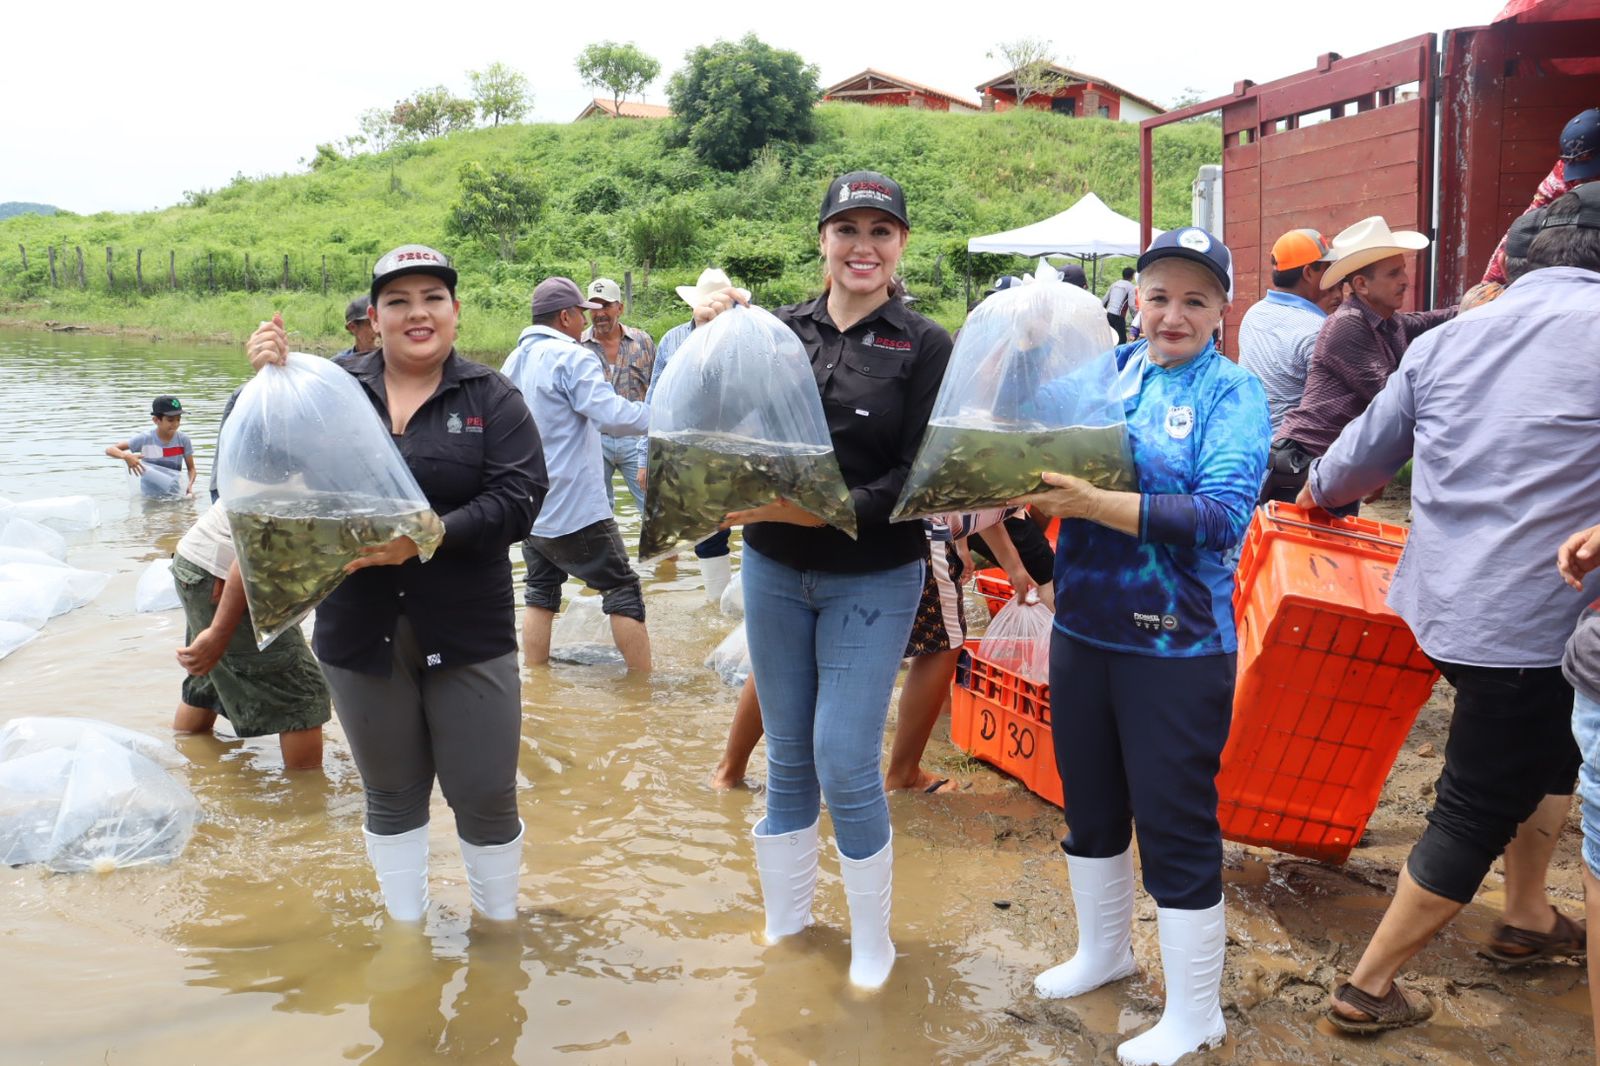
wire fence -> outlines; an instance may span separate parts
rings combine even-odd
[[[26,295],[52,289],[72,289],[124,295],[151,295],[163,292],[203,293],[273,291],[318,291],[324,294],[364,289],[370,281],[370,257],[353,253],[243,251],[222,249],[147,249],[63,244],[31,247],[18,243],[15,255],[0,256],[0,272],[13,290]]]

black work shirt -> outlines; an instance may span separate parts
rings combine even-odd
[[[510,546],[527,536],[549,487],[540,440],[528,408],[516,386],[496,371],[451,352],[443,365],[441,381],[394,442],[433,509],[443,520],[446,534],[434,556],[425,564],[415,557],[400,565],[366,567],[347,577],[317,609],[313,643],[317,658],[330,665],[376,676],[389,676],[392,664],[392,640],[398,615],[404,613],[411,623],[427,668],[446,668],[486,661],[516,650]],[[385,426],[392,425],[386,398],[382,349],[334,360],[359,380]]]
[[[832,527],[810,528],[784,523],[756,523],[745,528],[745,541],[762,554],[792,568],[857,573],[891,568],[922,558],[927,548],[921,521],[890,524],[888,518],[902,490],[928,422],[953,347],[950,335],[937,324],[893,298],[842,333],[832,321],[825,296],[774,312],[798,335],[811,359],[835,453],[856,509],[858,540]]]

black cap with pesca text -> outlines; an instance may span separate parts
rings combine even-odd
[[[819,228],[840,213],[862,208],[880,210],[892,216],[909,230],[909,223],[903,191],[898,183],[881,173],[869,171],[856,171],[839,176],[833,180],[823,201],[819,215]]]

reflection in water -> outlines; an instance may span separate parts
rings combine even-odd
[[[1032,998],[1031,975],[1069,953],[1073,934],[1058,848],[1059,815],[990,774],[959,768],[978,788],[953,796],[894,796],[896,969],[879,995],[861,998],[848,988],[847,913],[831,847],[824,858],[813,929],[773,948],[760,943],[760,897],[747,833],[761,811],[759,794],[710,792],[703,783],[719,754],[735,694],[700,663],[734,625],[703,604],[697,563],[689,553],[643,573],[658,673],[644,681],[613,667],[562,666],[525,672],[518,800],[527,825],[519,920],[501,927],[473,921],[450,812],[437,795],[432,805],[432,910],[423,930],[389,924],[361,846],[361,788],[336,722],[329,726],[326,773],[285,775],[274,738],[184,737],[176,745],[191,762],[182,774],[206,813],[189,848],[176,864],[95,877],[0,869],[0,963],[7,977],[0,1062],[167,1064],[178,1062],[547,1063],[940,1064],[1108,1062],[1119,1031],[1153,1019],[1159,979],[1149,974],[1063,1007]],[[141,424],[152,395],[179,394],[205,485],[222,401],[247,373],[237,351],[0,330],[0,450],[8,459],[0,494],[24,498],[87,493],[101,504],[102,528],[69,538],[71,563],[115,575],[94,604],[51,621],[39,639],[0,663],[0,714],[85,714],[165,737],[178,695],[181,616],[133,614],[133,587],[145,563],[169,551],[206,502],[130,498],[123,470],[100,451]],[[1329,926],[1370,917],[1256,877],[1229,884],[1230,905],[1274,907],[1229,954],[1232,973],[1248,949],[1283,956],[1263,973],[1259,1014],[1299,987],[1309,998],[1270,1026],[1245,1024],[1236,1061],[1328,1061],[1312,1022],[1321,974],[1291,947],[1327,941]],[[1474,1028],[1435,1031],[1338,1049],[1345,1061],[1375,1063],[1441,1046],[1473,1062]],[[1536,1030],[1585,1048],[1588,1019],[1578,1009],[1550,1012]],[[1138,925],[1140,961],[1154,962],[1153,926]],[[638,533],[630,498],[619,492],[625,536]],[[1484,1039],[1517,1046],[1503,1021]]]

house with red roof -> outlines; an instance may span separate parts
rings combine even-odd
[[[611,118],[615,117],[630,118],[669,118],[673,114],[668,106],[623,100],[619,110],[612,99],[597,97],[583,109],[574,121],[580,121],[596,117]]]
[[[1099,117],[1136,123],[1166,112],[1161,106],[1105,79],[1051,63],[1047,68],[1052,88],[1044,92],[1029,92],[1027,100],[1018,102],[1019,91],[1015,71],[1009,71],[976,87],[982,98],[982,110],[1000,112],[1020,105],[1071,117]]]
[[[972,112],[981,110],[977,102],[871,68],[862,71],[823,90],[822,100],[860,103],[876,106],[904,107],[926,110]]]

